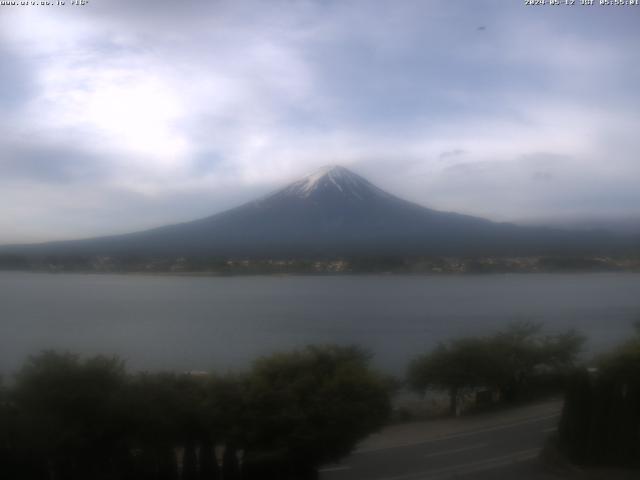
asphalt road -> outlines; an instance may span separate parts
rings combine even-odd
[[[453,478],[472,479],[532,479],[555,478],[543,472],[537,459],[546,438],[556,429],[561,406],[559,402],[550,402],[520,409],[459,419],[435,421],[390,428],[364,442],[358,450],[340,464],[327,466],[320,471],[320,480],[431,480]]]

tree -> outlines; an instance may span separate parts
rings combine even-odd
[[[619,466],[640,466],[640,330],[636,335],[599,359],[596,368],[589,373],[585,371],[579,371],[574,374],[572,386],[567,392],[559,430],[559,445],[574,463]]]
[[[519,321],[511,324],[504,330],[488,337],[467,337],[440,344],[434,350],[415,359],[408,368],[407,379],[414,390],[423,392],[430,387],[448,390],[450,398],[450,413],[455,414],[458,409],[459,394],[466,389],[484,388],[494,388],[499,390],[503,399],[512,402],[520,399],[532,380],[543,375],[565,375],[575,363],[585,338],[572,330],[554,335],[541,335],[542,325],[526,321]]]
[[[223,479],[235,478],[240,467],[236,453],[250,443],[250,436],[255,429],[249,417],[248,407],[248,385],[246,375],[228,375],[226,376],[213,376],[206,382],[206,398],[204,406],[204,422],[208,433],[203,440],[203,460],[202,469],[203,475],[210,475],[205,478],[213,478],[218,469],[214,458],[211,453],[215,445],[225,444],[224,466]]]
[[[10,478],[30,478],[29,473],[25,469],[27,462],[15,441],[19,434],[16,421],[16,412],[13,404],[10,399],[9,390],[4,386],[0,376],[0,464],[2,467],[3,474]]]
[[[450,414],[455,415],[458,410],[459,397],[464,389],[488,386],[497,383],[501,368],[499,364],[499,359],[491,349],[491,345],[485,338],[471,337],[451,341],[447,344],[443,343],[437,346],[435,350],[412,361],[408,370],[408,382],[414,390],[423,392],[428,388],[433,387],[449,391],[450,401]]]
[[[47,352],[29,358],[17,376],[12,389],[0,388],[0,462],[4,476],[29,480],[123,479],[150,480],[175,480],[181,469],[181,479],[220,478],[212,453],[216,443],[225,443],[224,480],[239,478],[241,448],[249,452],[242,478],[273,478],[263,467],[268,463],[279,480],[313,478],[318,465],[346,455],[361,438],[382,425],[390,410],[386,381],[368,367],[369,356],[357,348],[327,346],[274,355],[258,361],[249,374],[227,377],[180,375],[168,373],[126,375],[121,360],[101,356],[83,359],[76,355]]]
[[[572,329],[554,335],[543,335],[542,330],[542,324],[524,320],[513,322],[504,330],[489,338],[492,352],[499,357],[500,373],[500,380],[497,386],[500,390],[502,398],[509,402],[515,402],[521,399],[524,393],[530,391],[532,381],[544,377],[564,378],[575,366],[585,341],[585,337]]]
[[[369,355],[356,347],[325,346],[321,347],[310,347],[288,353],[272,355],[256,362],[248,378],[248,411],[254,428],[248,437],[247,449],[256,457],[268,457],[280,464],[279,468],[286,471],[291,479],[315,478],[317,466],[327,462],[336,461],[350,453],[358,441],[381,426],[390,412],[390,402],[385,380],[369,368]]]
[[[122,441],[124,424],[119,403],[119,396],[124,384],[124,367],[121,360],[99,356],[83,361],[76,355],[46,352],[30,358],[17,376],[13,396],[20,436],[16,441],[42,463],[50,478],[90,478],[108,470],[118,463],[126,451]]]
[[[128,421],[130,426],[128,442],[137,453],[135,461],[137,474],[143,478],[174,478],[177,469],[175,448],[184,449],[183,462],[184,479],[194,477],[196,468],[196,448],[205,442],[207,435],[205,421],[206,383],[205,379],[184,374],[180,375],[171,373],[141,373],[130,378],[126,394]]]

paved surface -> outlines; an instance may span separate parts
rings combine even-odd
[[[371,437],[361,444],[356,452],[340,464],[327,466],[321,470],[320,480],[431,480],[453,478],[472,479],[533,479],[556,478],[544,471],[537,459],[547,436],[556,429],[562,403],[554,401],[506,411],[463,418],[414,423],[390,427]]]

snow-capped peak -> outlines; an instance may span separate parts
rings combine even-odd
[[[337,165],[329,165],[321,168],[309,175],[295,182],[284,189],[279,193],[289,196],[294,196],[300,198],[309,198],[324,194],[330,194],[342,197],[362,200],[374,196],[389,196],[387,194],[360,176],[341,166]]]
[[[341,183],[352,184],[358,183],[351,177],[356,176],[343,167],[336,165],[329,165],[321,168],[296,183],[298,189],[302,196],[307,197],[315,190],[321,187],[323,180],[328,181],[340,191],[344,191]]]

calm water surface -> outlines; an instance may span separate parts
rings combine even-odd
[[[544,322],[549,332],[574,326],[590,336],[589,351],[604,349],[630,335],[632,322],[640,317],[640,274],[541,274],[468,276],[229,277],[225,278],[118,275],[6,273],[0,273],[0,372],[8,373],[18,367],[28,355],[49,348],[92,354],[100,353],[121,355],[131,369],[225,370],[245,367],[259,355],[311,343],[356,343],[373,351],[375,364],[392,373],[402,373],[409,358],[442,340],[468,334],[492,332],[514,319],[525,318]]]

